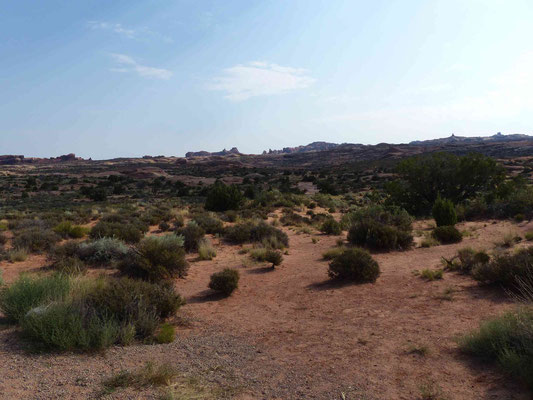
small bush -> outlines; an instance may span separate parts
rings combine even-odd
[[[287,234],[263,221],[246,221],[227,228],[224,238],[231,243],[237,244],[250,243],[256,242],[260,243],[267,241],[268,245],[264,247],[279,248],[287,247],[289,243]]]
[[[325,260],[331,260],[335,258],[341,254],[346,250],[346,247],[342,246],[338,246],[340,247],[335,247],[330,249],[326,251],[322,254],[322,258]]]
[[[485,360],[497,362],[508,375],[521,380],[533,389],[533,310],[525,307],[513,312],[509,312],[499,317],[484,322],[478,330],[466,335],[459,340],[460,347],[462,351]]]
[[[527,241],[533,241],[533,231],[527,231],[524,236]]]
[[[16,249],[16,248],[9,251],[8,250],[7,256],[8,260],[13,263],[17,262],[21,262],[26,260],[28,256],[28,252],[25,248],[20,248]]]
[[[198,253],[200,260],[212,260],[217,254],[215,248],[214,248],[209,240],[204,238],[200,242],[198,248]]]
[[[158,344],[166,344],[171,343],[174,341],[175,337],[175,329],[173,325],[166,323],[160,327],[160,329],[155,338]]]
[[[70,287],[68,278],[60,275],[55,275],[39,278],[34,278],[29,276],[23,275],[9,287],[3,288],[0,294],[0,309],[7,318],[13,322],[20,321],[26,314],[31,309],[44,303],[64,298],[68,293]]]
[[[429,281],[439,280],[443,278],[443,271],[439,269],[438,270],[434,270],[424,269],[423,271],[422,269],[420,276],[424,279],[428,280]]]
[[[114,238],[108,238],[106,237],[79,244],[79,246],[75,243],[68,245],[74,247],[71,249],[64,248],[62,252],[73,253],[68,255],[77,255],[81,260],[90,264],[99,266],[111,264],[125,258],[129,253],[129,247],[124,244],[121,240]],[[63,245],[67,246],[68,244]]]
[[[513,254],[505,253],[495,255],[490,262],[476,265],[472,270],[472,276],[478,281],[489,284],[498,284],[511,290],[516,290],[519,286],[521,281],[530,279],[533,274],[533,246],[526,249],[521,249]]]
[[[432,235],[438,241],[443,244],[448,244],[457,243],[462,241],[462,233],[453,226],[438,226],[433,230]]]
[[[350,248],[345,250],[331,261],[329,265],[329,275],[331,279],[347,280],[359,283],[375,282],[380,273],[379,265],[378,264],[367,251],[357,248]]]
[[[382,224],[370,220],[366,220],[355,223],[349,230],[347,239],[353,245],[366,247],[373,250],[404,250],[410,248],[413,242],[413,238],[411,232],[401,230],[394,226]]]
[[[7,242],[7,237],[4,233],[0,233],[0,247],[4,246]]]
[[[99,221],[91,230],[90,237],[94,239],[106,238],[114,238],[122,240],[128,243],[136,243],[140,241],[143,236],[143,232],[136,226],[132,224],[121,222],[115,222]]]
[[[458,259],[458,263],[454,263],[451,269],[456,270],[460,272],[465,274],[469,274],[476,268],[482,266],[486,264],[490,261],[490,256],[486,252],[482,251],[476,251],[471,248],[463,248],[458,251],[457,255]]]
[[[53,231],[59,235],[64,238],[81,238],[89,233],[89,229],[78,225],[74,225],[69,221],[63,221],[54,227]]]
[[[342,228],[340,223],[336,221],[332,218],[328,219],[321,225],[320,230],[323,233],[329,235],[340,235],[342,232]]]
[[[436,221],[437,227],[444,226],[454,226],[457,222],[457,216],[454,204],[449,200],[438,197],[435,202],[433,206],[432,213],[433,217]]]
[[[157,386],[170,385],[173,378],[177,376],[177,371],[171,366],[167,364],[163,364],[156,366],[152,363],[148,362],[139,372],[132,372],[125,370],[121,371],[116,375],[103,381],[103,387],[107,392],[111,392],[119,388],[132,387],[139,389],[146,387],[152,387]]]
[[[187,224],[188,225],[177,232],[184,237],[184,247],[187,252],[194,252],[198,250],[200,240],[204,238],[205,232],[196,222],[192,221]]]
[[[256,248],[258,249],[253,249],[250,253],[251,258],[259,262],[267,262],[272,263],[273,266],[277,266],[281,264],[283,260],[283,256],[282,256],[281,252],[272,249],[262,248]]]
[[[204,233],[213,234],[219,234],[224,232],[224,228],[222,220],[221,220],[211,213],[204,213],[194,217],[194,221],[206,232]]]
[[[118,267],[123,274],[152,281],[159,281],[176,277],[182,277],[186,276],[188,269],[188,264],[185,258],[185,251],[183,247],[183,237],[172,234],[168,234],[164,236],[150,236],[143,239],[134,251],[132,251],[120,262]]]
[[[227,268],[219,272],[215,273],[211,275],[209,284],[209,288],[226,296],[230,296],[234,290],[238,288],[239,277],[239,273],[236,269]]]
[[[77,275],[85,273],[87,271],[87,267],[85,263],[76,257],[66,257],[58,259],[53,263],[51,267],[56,271],[62,274],[69,275]]]
[[[235,210],[239,208],[243,200],[242,194],[236,185],[229,186],[218,180],[209,190],[206,198],[205,209],[212,211],[220,211]]]
[[[170,230],[170,224],[168,222],[164,221],[160,222],[162,223],[159,223],[159,228],[162,232],[166,232],[166,231]]]
[[[21,230],[17,233],[13,240],[13,247],[16,249],[25,249],[33,253],[39,253],[50,250],[54,244],[56,244],[61,238],[55,233],[53,231],[39,228],[29,228]]]

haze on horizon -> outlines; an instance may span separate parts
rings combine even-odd
[[[345,1],[291,0],[252,1],[246,0],[160,1],[52,0],[44,2],[23,0],[0,2],[0,153],[47,157],[73,152],[80,156],[98,159],[161,154],[182,156],[186,151],[215,151],[236,146],[244,154],[320,141],[359,143],[399,143],[455,135],[470,136],[517,133],[532,134],[533,118],[533,23],[533,4],[526,0],[467,0]]]

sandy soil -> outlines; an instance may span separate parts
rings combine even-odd
[[[265,265],[251,264],[236,246],[217,246],[218,256],[212,261],[192,261],[188,278],[175,282],[179,292],[189,300],[176,321],[187,322],[179,331],[178,339],[171,345],[116,347],[101,355],[44,355],[27,354],[12,327],[0,331],[0,398],[62,399],[95,398],[103,378],[125,367],[132,368],[150,360],[171,362],[186,374],[203,377],[209,384],[230,387],[239,399],[342,399],[419,399],[421,385],[438,385],[446,399],[530,399],[525,389],[509,381],[493,366],[475,362],[459,353],[455,337],[477,327],[480,321],[515,307],[506,295],[493,288],[481,288],[471,278],[448,272],[441,281],[427,282],[414,274],[416,270],[439,268],[441,256],[450,257],[460,248],[467,246],[490,249],[508,232],[523,232],[532,229],[533,225],[489,221],[458,225],[472,233],[460,244],[376,254],[382,273],[376,284],[352,285],[334,285],[327,280],[327,262],[321,260],[321,253],[334,245],[337,238],[320,235],[297,234],[289,229],[290,247],[282,265],[273,270]],[[226,267],[235,267],[241,271],[240,287],[229,299],[213,297],[206,288],[211,274]],[[22,264],[0,265],[8,281],[14,279],[17,270],[36,268],[42,260],[32,257]],[[115,393],[111,398],[156,398],[157,390],[123,391]],[[409,352],[414,347],[427,347],[426,356]],[[427,230],[430,223],[418,222],[415,231]],[[312,236],[320,240],[314,245]]]

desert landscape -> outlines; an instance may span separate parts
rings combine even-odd
[[[99,161],[85,160],[70,156],[52,160],[19,158],[2,166],[2,287],[0,306],[3,316],[0,334],[0,391],[5,398],[224,399],[529,399],[530,356],[523,344],[530,340],[531,325],[522,333],[512,330],[522,342],[503,351],[517,352],[519,373],[496,356],[479,354],[475,334],[486,321],[511,315],[527,319],[532,258],[529,248],[533,235],[530,156],[511,156],[514,147],[523,149],[530,138],[479,139],[471,144],[479,151],[481,139],[490,156],[466,151],[464,142],[457,156],[455,138],[425,144],[367,146],[362,156],[359,149],[343,149],[343,163],[331,155],[335,148],[300,151],[296,162],[289,151],[253,156],[230,153]],[[460,180],[459,186],[447,184],[451,178]],[[519,263],[511,270],[504,270],[509,263]]]

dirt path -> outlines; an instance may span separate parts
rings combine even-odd
[[[375,284],[334,286],[327,279],[327,263],[321,260],[321,253],[334,245],[337,237],[315,236],[320,239],[315,245],[309,235],[289,232],[291,246],[282,265],[273,270],[257,265],[244,267],[242,260],[248,256],[238,254],[239,246],[218,246],[218,256],[212,261],[192,262],[188,279],[177,281],[177,289],[189,300],[180,317],[188,321],[190,326],[180,329],[178,339],[171,345],[116,347],[101,355],[27,355],[11,327],[0,331],[0,398],[56,399],[95,398],[101,379],[122,368],[133,368],[151,360],[171,362],[185,373],[201,377],[211,383],[235,389],[241,399],[340,399],[343,392],[346,399],[419,399],[421,385],[438,385],[447,399],[528,399],[527,391],[504,378],[494,367],[474,363],[459,353],[454,337],[477,327],[481,320],[514,307],[506,296],[494,290],[481,288],[469,277],[446,272],[442,281],[427,282],[414,275],[415,270],[439,267],[440,256],[450,257],[460,248],[467,246],[489,249],[508,232],[529,230],[532,226],[519,226],[506,222],[490,223],[470,223],[464,227],[474,232],[460,244],[375,255],[383,272]],[[210,274],[226,267],[237,267],[241,273],[240,287],[229,299],[213,298],[207,288]],[[140,391],[118,391],[112,398],[158,398],[155,390]],[[410,352],[415,348],[428,350],[426,356]],[[425,228],[421,222],[416,229]]]

